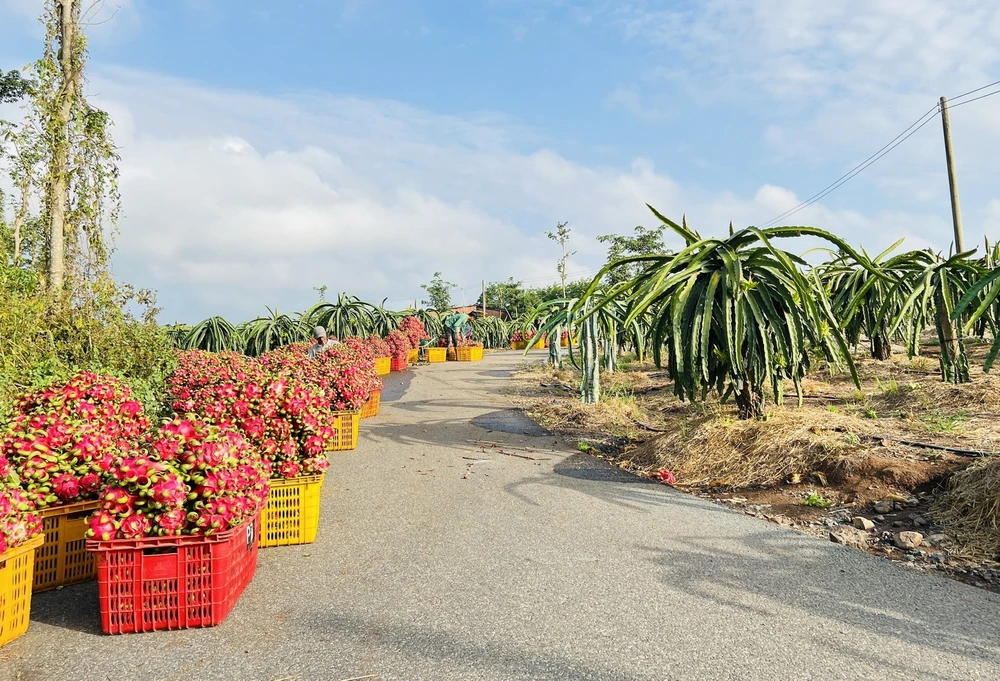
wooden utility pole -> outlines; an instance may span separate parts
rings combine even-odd
[[[485,280],[482,280],[482,313],[485,318],[486,314],[487,304],[486,301],[486,284]]]
[[[953,222],[955,253],[965,252],[959,197],[954,163],[947,100],[943,95],[940,99],[940,111],[942,120],[949,184]]]

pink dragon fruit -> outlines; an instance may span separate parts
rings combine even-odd
[[[144,537],[148,535],[152,527],[150,521],[141,513],[135,513],[126,516],[121,520],[118,532],[118,537],[126,539],[136,539]]]
[[[170,472],[163,475],[158,481],[151,485],[149,489],[149,494],[152,500],[160,506],[165,508],[182,506],[187,499],[188,493],[188,489],[178,474]]]
[[[282,477],[290,479],[298,476],[301,470],[301,466],[298,462],[289,460],[279,465],[278,472]]]
[[[86,537],[96,539],[100,541],[109,541],[115,538],[120,525],[115,516],[105,510],[100,510],[91,515],[88,522],[88,529],[86,533]]]
[[[149,485],[151,476],[157,471],[157,467],[148,457],[142,456],[124,457],[114,473],[116,479],[120,482],[128,482],[136,484],[140,487],[144,487]]]
[[[75,476],[69,473],[63,473],[52,478],[52,491],[58,498],[64,502],[70,502],[75,500],[79,497],[81,490],[80,480]]]
[[[138,498],[121,487],[108,487],[102,491],[101,498],[105,510],[115,515],[125,515],[132,512]]]
[[[181,535],[187,524],[187,512],[182,508],[174,508],[159,514],[156,518],[156,525],[161,535]]]
[[[96,473],[88,473],[80,478],[79,483],[81,489],[86,495],[91,495],[99,490],[101,486],[101,479]]]

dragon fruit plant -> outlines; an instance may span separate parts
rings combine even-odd
[[[0,457],[7,461],[19,479],[27,500],[39,509],[96,498],[104,477],[121,451],[134,451],[150,425],[139,402],[133,399],[129,388],[117,379],[88,372],[80,372],[65,383],[31,393],[17,401],[8,426],[0,433]]]
[[[324,452],[333,446],[336,436],[329,400],[305,378],[301,371],[315,370],[315,366],[304,365],[282,372],[279,361],[269,372],[264,362],[231,353],[213,353],[191,351],[180,353],[177,367],[167,382],[174,410],[179,413],[190,413],[218,426],[238,430],[271,463],[274,473],[283,477],[319,474],[330,465]]]
[[[419,348],[421,340],[430,338],[426,331],[424,324],[417,318],[413,316],[408,316],[400,321],[398,328],[401,333],[407,338],[410,344],[410,349]]]
[[[108,472],[107,484],[101,491],[102,508],[89,516],[87,536],[102,541],[188,534],[211,534],[238,526],[259,513],[266,501],[269,490],[270,466],[241,433],[229,428],[223,428],[192,417],[176,417],[149,435],[141,453],[121,457]]]
[[[409,338],[399,330],[398,329],[391,331],[385,340],[389,348],[391,357],[398,360],[406,358],[412,348]]]

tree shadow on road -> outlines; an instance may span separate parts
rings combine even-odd
[[[525,503],[536,506],[541,505],[534,497],[545,494],[545,490],[554,488],[571,490],[591,496],[599,500],[634,510],[650,510],[655,507],[670,505],[695,506],[707,512],[733,513],[733,512],[643,478],[586,454],[577,452],[566,455],[555,464],[551,473],[544,472],[506,485],[505,490]]]
[[[611,665],[585,661],[553,651],[543,651],[511,639],[502,642],[485,638],[473,639],[468,631],[460,634],[439,628],[374,620],[345,612],[325,611],[314,618],[304,635],[313,636],[316,628],[359,644],[371,645],[372,632],[377,632],[378,647],[388,651],[419,658],[438,667],[439,672],[454,678],[455,666],[459,666],[469,679],[486,678],[574,681],[649,681],[665,678],[662,673],[654,670],[640,676],[625,672]],[[411,678],[433,678],[416,676]]]
[[[864,659],[867,666],[880,670],[897,669],[900,678],[942,678],[928,668],[920,668],[921,658],[901,644],[911,644],[932,652],[926,662],[940,661],[940,653],[1000,667],[1000,597],[931,575],[921,575],[856,550],[785,530],[766,526],[757,531],[719,536],[671,536],[668,549],[661,546],[636,546],[660,572],[667,588],[684,592],[713,605],[742,611],[759,621],[781,618],[780,609],[794,608],[803,614],[802,635],[819,628],[819,645],[831,647],[849,659]],[[843,632],[843,624],[866,633]]]

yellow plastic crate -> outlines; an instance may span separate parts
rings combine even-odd
[[[262,514],[261,525],[260,547],[267,547],[306,544],[314,542],[317,534],[320,511],[320,494],[324,478],[324,474],[287,479],[270,479],[270,493]]]
[[[388,375],[391,371],[391,357],[380,357],[376,358],[375,365],[376,373],[380,376]]]
[[[522,350],[526,349],[527,345],[527,341],[511,341],[511,348],[514,350]]]
[[[377,416],[380,410],[380,399],[381,391],[377,391],[370,394],[369,398],[359,412],[359,418],[363,419]]]
[[[44,543],[44,537],[40,534],[17,547],[0,554],[0,646],[10,642],[26,632],[29,624],[32,589],[32,578],[35,550]]]
[[[34,553],[33,592],[40,592],[89,580],[96,577],[96,565],[94,555],[85,549],[87,525],[86,518],[101,506],[101,502],[93,500],[42,510],[38,513],[43,522],[44,544]]]
[[[419,358],[419,349],[414,348],[409,350],[407,358],[407,362],[411,364],[418,362]]]
[[[435,347],[429,347],[425,349],[428,363],[436,363],[445,362],[447,358],[447,348]]]
[[[327,451],[344,451],[356,449],[359,433],[359,424],[360,420],[358,411],[342,411],[333,413],[335,417],[333,427],[337,429],[336,443]]]
[[[533,349],[546,349],[547,345],[546,339],[543,337],[538,339],[532,346]]]
[[[457,348],[457,351],[452,351],[449,355],[449,359],[456,361],[479,361],[483,359],[483,347],[472,346],[470,347],[461,347]]]

